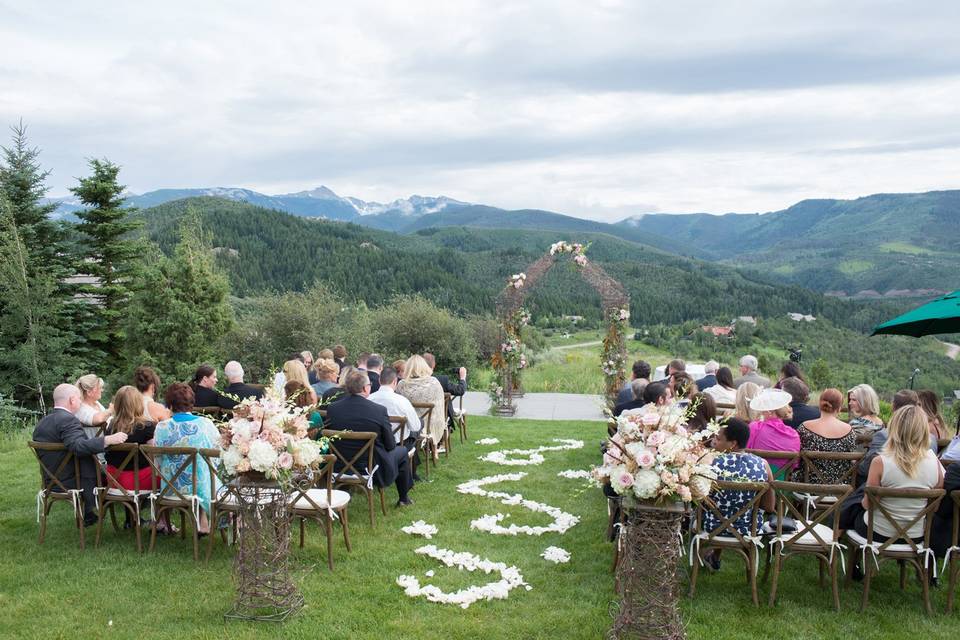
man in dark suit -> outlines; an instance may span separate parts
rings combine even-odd
[[[623,404],[631,402],[638,397],[633,390],[633,382],[637,380],[642,380],[644,385],[648,383],[651,373],[651,368],[649,364],[641,359],[633,363],[632,368],[632,380],[626,382],[618,393],[616,404]]]
[[[371,354],[366,361],[366,372],[370,381],[371,388],[370,393],[374,393],[378,391],[380,387],[380,374],[382,371],[384,362],[382,357],[377,354]]]
[[[220,406],[226,409],[233,409],[238,403],[229,396],[235,397],[242,400],[251,397],[259,399],[263,396],[264,392],[263,388],[249,385],[244,383],[244,371],[242,365],[236,361],[230,361],[224,367],[224,373],[229,383],[219,398]]]
[[[615,405],[613,412],[614,417],[618,417],[625,411],[639,408],[646,404],[643,398],[643,393],[648,383],[645,379],[639,378],[633,380],[631,384],[631,391],[634,398],[626,402],[622,402]]]
[[[809,388],[801,379],[794,377],[789,377],[781,381],[781,389],[792,395],[792,400],[789,405],[792,410],[793,414],[791,418],[783,422],[796,430],[803,422],[820,418],[821,414],[818,408],[806,404],[809,398]]]
[[[449,393],[453,397],[463,396],[466,391],[466,381],[467,369],[461,366],[458,371],[458,382],[454,385],[447,376],[436,372],[436,360],[432,353],[427,352],[422,356],[430,368],[434,371],[433,377],[439,381],[445,393]],[[446,410],[448,428],[452,428],[455,424],[453,418],[453,405],[452,400],[447,403]]]
[[[342,370],[346,363],[347,349],[342,345],[335,345],[334,349],[333,347],[334,360],[337,364],[339,369]]]
[[[53,395],[54,409],[38,422],[31,437],[35,442],[64,444],[69,452],[76,456],[80,464],[80,479],[74,477],[74,466],[68,463],[58,478],[66,487],[82,489],[82,496],[84,503],[84,525],[89,526],[95,524],[97,519],[95,492],[96,480],[96,469],[92,456],[103,452],[106,446],[124,443],[127,438],[126,432],[91,438],[86,437],[81,423],[74,414],[80,407],[82,401],[79,389],[75,385],[61,384],[55,388]],[[40,458],[47,469],[54,473],[67,454],[63,452],[47,451],[40,453]]]
[[[696,381],[697,386],[699,391],[702,391],[717,384],[716,373],[720,365],[714,360],[709,360],[704,366],[705,375]]]
[[[376,484],[383,487],[395,482],[399,497],[398,506],[406,506],[414,504],[408,493],[413,484],[412,475],[407,448],[396,443],[386,408],[367,399],[370,392],[370,383],[366,372],[355,372],[349,374],[345,382],[345,390],[348,395],[327,406],[327,429],[360,432],[369,432],[376,433],[375,456],[378,467],[375,478]],[[356,452],[356,448],[351,451],[346,441],[336,444],[348,457]]]

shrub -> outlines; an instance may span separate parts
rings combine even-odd
[[[383,352],[393,357],[406,357],[415,353],[431,352],[436,356],[438,372],[461,366],[472,366],[477,362],[478,348],[469,323],[465,320],[456,317],[420,295],[406,296],[394,297],[389,304],[378,309],[376,314]]]

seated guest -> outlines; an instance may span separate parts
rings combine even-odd
[[[699,393],[694,396],[691,407],[694,407],[694,414],[687,420],[687,429],[693,431],[702,431],[706,428],[708,424],[716,420],[717,416],[717,412],[716,405],[712,397],[704,393]]]
[[[314,370],[316,373],[317,381],[311,385],[314,391],[318,397],[322,397],[326,391],[337,386],[337,381],[340,370],[334,359],[319,358],[314,362]]]
[[[84,525],[89,526],[97,523],[97,509],[94,489],[96,485],[96,468],[92,456],[104,452],[105,447],[125,442],[128,434],[122,433],[90,438],[85,435],[82,424],[75,415],[82,405],[81,392],[77,386],[69,384],[60,384],[53,390],[53,399],[54,409],[37,423],[32,435],[32,441],[44,443],[57,443],[65,445],[69,453],[73,453],[79,459],[80,479],[74,476],[74,465],[68,464],[59,473],[58,478],[67,488],[81,488],[84,505]],[[58,451],[40,451],[39,456],[45,467],[55,474],[67,453]]]
[[[134,375],[134,385],[142,395],[143,401],[143,416],[149,421],[155,423],[167,419],[172,415],[170,411],[160,403],[155,401],[155,397],[161,385],[160,379],[153,369],[145,366],[141,366],[136,369]]]
[[[368,399],[370,385],[366,373],[361,371],[355,371],[350,374],[345,381],[346,396],[328,406],[327,413],[327,429],[376,433],[375,453],[377,468],[375,479],[377,486],[383,487],[395,482],[399,497],[398,506],[405,506],[413,504],[409,497],[408,493],[413,483],[407,448],[396,444],[386,408]],[[340,441],[335,445],[349,457],[349,446]]]
[[[783,379],[778,383],[782,386],[778,387],[791,395],[792,399],[789,406],[792,412],[792,417],[784,421],[795,430],[803,422],[809,420],[814,420],[820,417],[820,410],[807,404],[810,394],[808,386],[800,379],[795,377],[792,377]]]
[[[855,435],[850,425],[837,418],[842,406],[842,394],[838,389],[828,388],[822,392],[819,401],[819,417],[803,421],[796,427],[800,440],[802,450],[816,452],[851,452],[857,448]],[[806,481],[817,484],[846,484],[850,482],[849,473],[852,462],[843,460],[812,460],[814,468],[808,478],[804,480],[804,468],[796,469],[794,480],[798,482]],[[783,381],[783,390],[789,393],[788,385],[803,384],[798,378],[788,378]]]
[[[618,393],[616,400],[616,405],[632,402],[640,397],[633,391],[633,382],[637,380],[642,380],[642,386],[645,386],[649,381],[651,372],[651,368],[649,364],[642,360],[636,360],[632,366],[632,379],[626,382]]]
[[[756,357],[748,354],[744,356],[740,359],[739,366],[741,375],[734,380],[734,386],[738,388],[744,383],[751,382],[762,388],[770,388],[770,380],[757,372],[758,366],[758,361]]]
[[[874,434],[884,428],[883,420],[879,416],[879,398],[876,392],[869,384],[860,384],[847,391],[849,418],[849,423],[854,430],[855,436],[860,440],[868,442]]]
[[[431,369],[433,377],[439,381],[444,392],[451,394],[451,401],[446,404],[446,414],[448,422],[448,426],[453,427],[452,423],[454,412],[452,402],[452,397],[459,397],[464,395],[466,391],[466,383],[467,369],[461,366],[458,371],[458,380],[456,384],[452,384],[447,375],[436,372],[436,363],[434,355],[430,353],[424,353],[423,358]]]
[[[428,424],[422,425],[422,430],[425,434],[435,445],[439,445],[443,438],[447,422],[445,412],[444,392],[440,382],[433,375],[432,369],[421,355],[413,355],[407,361],[405,366],[406,376],[397,386],[397,393],[404,396],[412,403],[421,403],[433,405]],[[434,456],[437,456],[437,447],[434,447]]]
[[[142,395],[134,386],[122,386],[116,393],[113,400],[115,412],[106,429],[107,434],[121,433],[126,434],[128,443],[139,444],[152,444],[156,425],[143,415],[143,406]],[[130,491],[139,490],[149,490],[154,487],[152,480],[152,472],[146,457],[138,452],[139,468],[139,479],[135,478],[135,473],[132,465],[128,465],[124,471],[118,473],[117,469],[122,466],[128,454],[124,451],[111,451],[108,447],[105,454],[108,472],[125,489]]]
[[[633,399],[629,401],[616,404],[613,410],[614,417],[620,416],[623,412],[641,408],[645,403],[643,396],[643,392],[648,384],[647,380],[640,378],[635,378],[631,383],[631,391],[633,394]]]
[[[379,390],[369,395],[369,400],[386,408],[389,416],[398,416],[406,418],[406,441],[401,443],[398,439],[397,444],[407,444],[412,445],[421,430],[421,421],[415,409],[407,398],[395,392],[398,384],[396,372],[391,366],[383,369],[380,376],[381,386]]]
[[[669,383],[671,378],[676,374],[681,373],[685,373],[686,368],[686,364],[684,360],[678,358],[670,361],[665,370],[666,377],[659,382]]]
[[[263,397],[264,391],[262,388],[244,384],[244,370],[241,364],[236,361],[230,361],[224,367],[224,373],[229,383],[224,390],[225,394],[220,395],[220,406],[227,409],[232,409],[236,406],[237,402],[234,397],[243,400],[251,397],[258,400]]]
[[[718,369],[715,376],[716,380],[716,384],[705,389],[702,391],[712,397],[717,404],[735,405],[737,389],[733,383],[732,371],[725,366]]]
[[[931,529],[930,545],[938,557],[943,557],[952,543],[953,521],[953,509],[954,503],[950,496],[951,492],[960,488],[960,463],[954,463],[949,465],[944,475],[943,485],[946,495],[940,504],[932,522]]]
[[[315,409],[315,405],[311,403],[311,397],[304,385],[298,381],[291,381],[286,383],[284,396],[285,400],[294,406],[302,408],[306,410],[306,415],[309,423],[308,436],[312,439],[318,439],[320,431],[323,429],[323,419],[319,411]]]
[[[698,388],[693,378],[685,372],[677,372],[670,377],[668,385],[671,390],[673,398],[676,399],[681,406],[685,407],[689,405],[693,398],[698,392]]]
[[[343,345],[337,345],[332,349],[333,355],[333,359],[338,365],[341,371],[346,364],[347,350]]]
[[[371,393],[375,393],[380,388],[380,374],[382,371],[384,362],[382,357],[377,354],[372,354],[367,358],[366,365],[366,369],[371,385]]]
[[[753,382],[747,382],[737,387],[735,399],[735,407],[734,416],[748,423],[758,420],[760,418],[760,414],[750,408],[750,401],[760,393],[761,388]]]
[[[937,393],[929,389],[925,389],[917,392],[920,402],[920,406],[927,412],[930,433],[940,440],[952,437],[947,428],[946,422],[940,410],[940,399]]]
[[[701,392],[717,384],[717,379],[716,374],[720,364],[713,360],[709,360],[704,366],[705,375],[696,381],[697,389]]]
[[[357,371],[355,368],[349,365],[345,365],[340,371],[339,378],[336,386],[330,388],[323,392],[321,400],[321,404],[328,404],[334,402],[345,395],[345,383],[349,375]]]
[[[781,389],[783,381],[788,378],[797,378],[806,384],[807,382],[800,367],[797,363],[790,360],[785,363],[781,368],[774,388]]]
[[[747,445],[748,449],[773,451],[798,452],[802,449],[798,432],[785,424],[784,419],[788,419],[791,414],[789,404],[793,397],[781,390],[764,389],[750,401],[750,409],[761,413],[761,419],[750,423],[750,438]],[[789,459],[777,458],[769,461],[774,473],[778,473],[785,465],[791,464]]]
[[[316,404],[317,398],[315,393],[309,382],[309,377],[306,369],[303,363],[298,359],[292,359],[285,362],[283,369],[285,384],[292,381],[297,381],[304,385],[308,390],[312,404]]]
[[[314,359],[312,354],[309,350],[305,350],[299,353],[299,358],[304,365],[308,373],[308,380],[310,385],[316,382],[315,376],[313,369]]]
[[[330,360],[334,360],[334,355],[333,350],[328,348],[324,348],[318,352],[317,356],[317,360],[325,359]]]
[[[84,432],[89,439],[95,437],[99,428],[112,414],[112,409],[105,409],[99,401],[102,396],[105,381],[93,374],[88,374],[79,378],[75,383],[82,396],[82,402],[76,413],[76,417],[84,425]]]
[[[366,364],[371,354],[365,352],[360,354],[356,361],[355,366],[356,371],[366,371]]]
[[[194,393],[195,402],[194,406],[206,408],[213,407],[218,407],[233,402],[226,398],[223,398],[216,388],[218,377],[215,368],[209,365],[204,364],[197,368],[189,385]]]
[[[662,382],[653,382],[645,385],[642,396],[644,403],[639,409],[625,410],[622,414],[636,413],[640,415],[655,411],[661,408],[669,407],[672,401],[672,392],[669,386]]]
[[[220,439],[218,430],[209,418],[191,413],[194,407],[194,391],[189,385],[181,383],[172,383],[165,391],[164,398],[166,404],[173,413],[171,418],[161,422],[155,427],[154,438],[157,447],[219,448]],[[197,527],[198,533],[208,533],[211,497],[218,487],[212,486],[209,474],[204,472],[204,468],[196,468],[196,486],[190,486],[193,469],[187,468],[177,475],[181,462],[178,456],[161,456],[159,465],[162,475],[167,478],[172,478],[176,475],[176,488],[183,493],[193,493],[200,498],[202,509]]]
[[[873,437],[865,454],[858,467],[858,485],[865,482],[873,459],[883,450],[888,438],[888,430],[884,428],[874,433]],[[893,413],[906,406],[920,406],[920,401],[918,395],[914,390],[899,390],[893,397],[892,409]],[[938,442],[935,435],[929,434],[929,445],[935,455],[938,450]]]
[[[897,410],[891,418],[888,428],[888,438],[882,450],[870,463],[866,486],[901,489],[931,489],[943,487],[943,469],[935,454],[928,447],[930,433],[926,414],[921,407],[908,405]],[[927,499],[893,498],[883,498],[881,502],[885,510],[902,524],[913,518],[927,506]],[[874,512],[874,541],[884,543],[896,534],[894,528],[882,511]],[[907,535],[915,541],[923,541],[923,522],[918,522],[907,531]],[[866,538],[868,513],[855,520],[855,530]],[[865,494],[861,504],[864,511],[869,510],[869,497]]]
[[[405,360],[399,359],[393,362],[391,366],[397,371],[398,382],[402,380],[404,376]]]
[[[713,448],[721,453],[714,458],[712,465],[720,480],[731,482],[768,482],[773,480],[773,473],[767,461],[744,450],[747,446],[751,431],[747,423],[737,418],[730,418],[713,439]],[[722,490],[714,489],[710,495],[724,519],[731,517],[747,503],[755,497],[755,492],[726,489]],[[751,535],[759,532],[762,524],[763,511],[771,512],[775,511],[775,494],[771,489],[767,489],[762,499],[755,523],[751,523],[749,510],[741,515],[732,525],[741,535]],[[708,533],[715,530],[722,524],[715,513],[704,511],[703,530]],[[712,557],[704,558],[714,570],[719,568],[719,554],[716,550]]]

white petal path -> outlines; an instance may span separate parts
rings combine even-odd
[[[508,517],[505,513],[487,514],[471,522],[471,529],[486,531],[495,535],[515,535],[522,534],[539,536],[549,532],[563,533],[579,522],[579,518],[558,508],[531,500],[524,499],[522,495],[495,491],[487,491],[484,486],[509,481],[518,481],[526,476],[525,472],[495,475],[468,481],[457,486],[457,491],[461,493],[499,499],[502,504],[513,506],[517,505],[535,512],[543,512],[553,517],[553,522],[546,526],[534,526],[510,524],[508,528],[499,524]]]
[[[569,470],[560,471],[556,476],[571,479],[581,479],[592,480],[593,476],[590,470],[577,470],[571,469]]]
[[[580,440],[566,439],[552,439],[561,445],[546,445],[531,449],[511,449],[494,451],[479,457],[479,460],[507,466],[519,466],[540,465],[544,461],[543,452],[584,448],[584,442]]]

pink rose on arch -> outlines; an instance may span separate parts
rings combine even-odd
[[[662,432],[658,431],[654,431],[647,436],[646,443],[648,447],[658,447],[664,443],[666,435]]]
[[[282,452],[278,457],[278,464],[280,468],[288,470],[292,468],[294,462],[293,457],[289,452]]]

